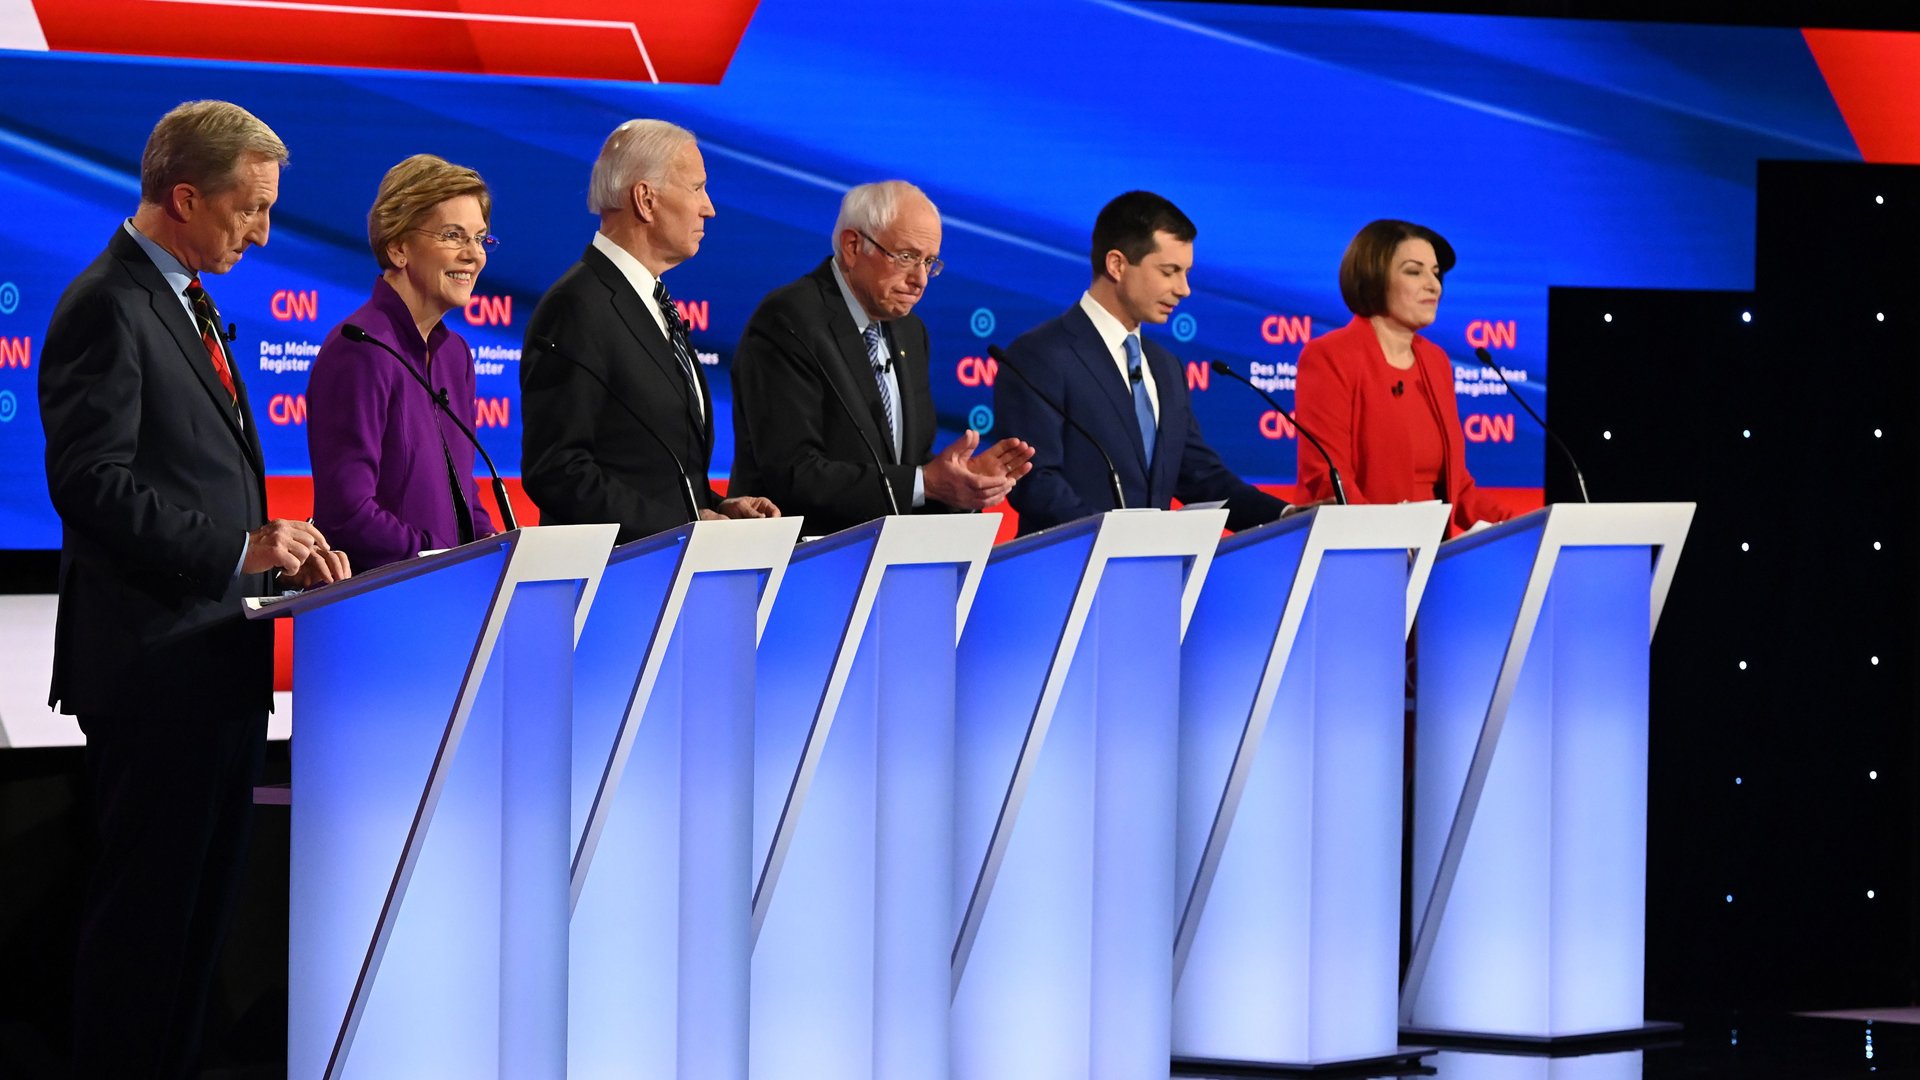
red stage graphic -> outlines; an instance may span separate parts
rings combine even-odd
[[[759,0],[702,0],[698,4],[665,0],[358,0],[341,4],[311,0],[34,0],[34,7],[50,50],[232,61],[666,83],[719,84]]]

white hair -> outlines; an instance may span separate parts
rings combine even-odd
[[[903,203],[914,196],[920,199],[938,216],[938,210],[921,189],[905,180],[890,180],[858,185],[848,190],[842,200],[832,234],[833,249],[837,260],[841,234],[850,229],[871,235],[888,229],[897,217]]]
[[[620,124],[607,138],[592,168],[589,184],[589,210],[597,215],[619,210],[626,206],[632,187],[643,180],[657,184],[662,180],[673,158],[683,146],[695,142],[691,132],[670,122],[652,119],[633,119]]]

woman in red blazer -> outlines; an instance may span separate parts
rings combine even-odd
[[[1455,253],[1443,236],[1421,225],[1382,219],[1366,225],[1348,246],[1340,267],[1340,291],[1354,318],[1348,325],[1308,342],[1300,357],[1296,382],[1296,412],[1302,426],[1320,438],[1343,478],[1350,502],[1357,504],[1443,499],[1453,507],[1448,535],[1457,535],[1478,521],[1504,521],[1510,514],[1477,491],[1468,471],[1450,361],[1443,350],[1417,333],[1435,320],[1444,275],[1455,265]],[[1308,499],[1324,499],[1333,494],[1325,460],[1304,441],[1299,445],[1298,474]]]

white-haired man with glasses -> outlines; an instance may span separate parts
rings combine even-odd
[[[706,480],[714,442],[712,396],[662,275],[698,252],[706,222],[715,215],[702,156],[691,132],[664,121],[637,118],[612,131],[592,169],[588,204],[601,223],[583,256],[542,298],[528,325],[521,367],[523,402],[523,484],[548,524],[617,523],[622,543],[684,524],[695,514],[703,518],[779,516],[774,503],[764,498],[721,498]]]
[[[809,274],[768,294],[749,319],[732,364],[736,441],[732,490],[767,495],[790,513],[804,514],[810,534],[836,531],[886,514],[981,510],[1001,502],[1028,468],[1033,448],[1009,438],[976,455],[980,435],[971,430],[937,454],[930,453],[937,425],[929,381],[929,333],[912,310],[940,270],[941,218],[929,198],[911,183],[896,180],[855,186],[844,196],[833,232],[833,253]]]

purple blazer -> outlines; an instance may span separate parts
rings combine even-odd
[[[374,345],[348,340],[337,325],[327,336],[311,368],[307,393],[307,429],[314,490],[314,522],[335,549],[345,551],[358,571],[416,556],[422,550],[452,547],[459,543],[458,524],[446,461],[449,453],[470,513],[475,539],[498,531],[480,503],[474,477],[474,450],[455,425],[438,410],[423,387],[399,367],[395,358]],[[467,343],[441,323],[424,344],[402,299],[384,280],[376,279],[371,299],[346,319],[395,349],[466,417],[472,416],[475,388],[473,357]]]

